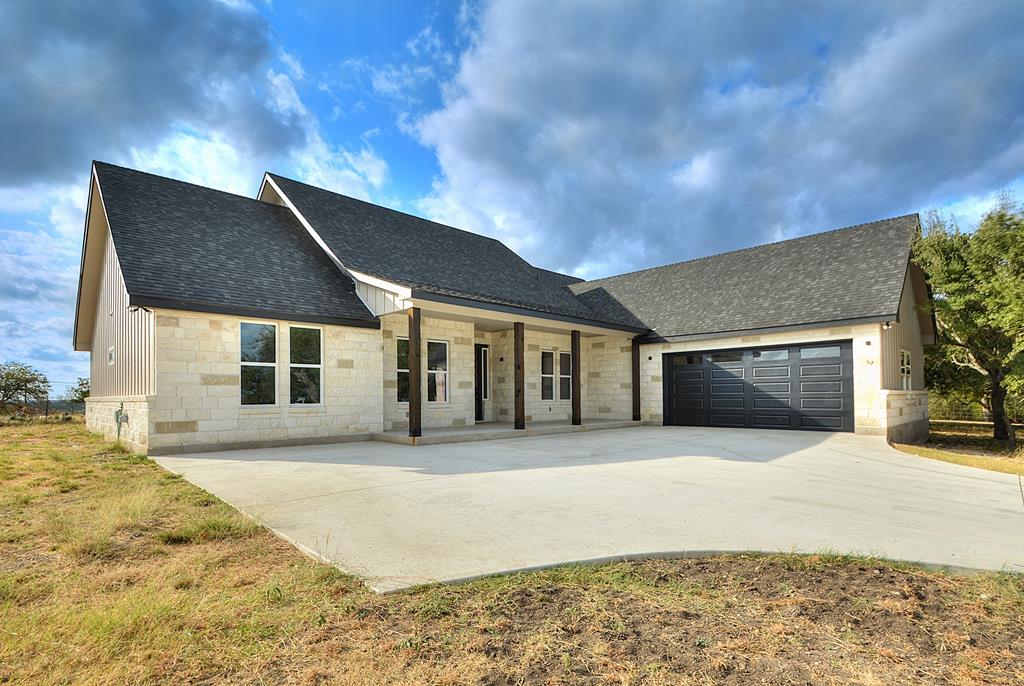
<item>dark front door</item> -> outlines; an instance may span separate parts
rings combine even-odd
[[[482,344],[475,344],[475,421],[483,421],[485,416],[485,401],[488,401],[489,389],[488,383],[489,377],[489,346]]]
[[[665,424],[748,428],[805,429],[835,431],[854,431],[852,345],[850,340],[781,347],[666,354],[663,359],[665,386]]]

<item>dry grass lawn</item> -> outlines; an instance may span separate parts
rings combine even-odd
[[[435,586],[387,595],[371,593],[355,579],[309,559],[213,497],[143,459],[125,454],[87,433],[78,423],[0,427],[0,684],[662,684],[1019,684],[1024,682],[1024,578],[1008,575],[954,576],[875,560],[820,556],[743,556],[575,567],[493,578],[455,587]]]
[[[1006,442],[993,439],[991,427],[983,424],[933,421],[927,442],[919,445],[894,445],[897,449],[923,457],[974,467],[1024,476],[1024,447],[1012,453],[1008,450]],[[1017,427],[1018,440],[1024,443],[1024,428]]]

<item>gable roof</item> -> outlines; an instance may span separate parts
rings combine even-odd
[[[136,305],[377,328],[380,324],[361,301],[351,280],[338,270],[287,208],[241,196],[96,161],[94,167],[111,233],[131,305]]]
[[[630,327],[632,319],[625,320],[612,311],[594,311],[566,287],[579,279],[532,266],[500,241],[315,187],[268,172],[270,178],[346,268],[414,289],[414,297],[430,294],[521,308],[563,316]]]
[[[652,330],[651,337],[705,337],[710,335],[836,322],[896,320],[912,242],[920,226],[919,216],[911,214],[760,246],[572,285],[568,287],[594,309],[612,308],[633,314],[636,324]]]

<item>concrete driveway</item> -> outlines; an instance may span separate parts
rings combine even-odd
[[[376,590],[390,590],[422,582],[458,580],[505,571],[594,559],[709,551],[855,552],[942,565],[1024,572],[1024,502],[1017,477],[918,458],[890,449],[882,439],[845,434],[666,427],[635,428],[495,441],[414,447],[372,442],[158,457],[156,461],[256,518],[302,548],[366,579]]]

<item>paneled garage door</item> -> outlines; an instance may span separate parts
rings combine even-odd
[[[674,425],[850,431],[854,430],[852,345],[850,340],[792,346],[664,354],[664,423]]]

